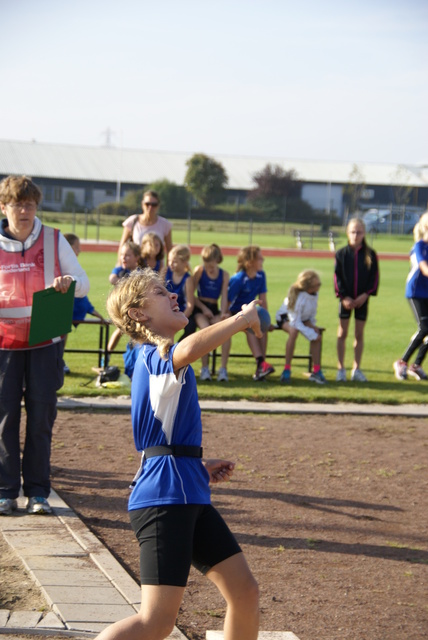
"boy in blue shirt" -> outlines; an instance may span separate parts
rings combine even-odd
[[[195,377],[191,364],[239,332],[250,328],[261,338],[260,324],[255,303],[246,305],[234,316],[203,329],[174,344],[174,335],[188,324],[188,319],[179,307],[176,293],[168,291],[159,275],[147,269],[121,280],[109,295],[107,306],[111,319],[119,329],[141,345],[132,380],[132,420],[135,446],[142,454],[140,468],[134,480],[129,505],[131,523],[140,545],[141,611],[107,628],[98,636],[98,640],[128,640],[132,638],[166,638],[173,629],[192,565],[205,575],[221,592],[227,603],[226,631],[239,630],[240,637],[250,640],[257,640],[259,621],[258,587],[238,543],[221,516],[211,503],[209,483],[229,480],[233,473],[234,463],[221,459],[202,459],[202,424]]]
[[[228,291],[229,311],[233,315],[239,312],[244,304],[248,304],[252,301],[257,299],[262,307],[267,311],[267,292],[266,275],[262,268],[264,259],[259,246],[247,246],[240,250],[238,257],[238,266],[237,273],[230,277]],[[274,367],[265,361],[267,345],[267,334],[263,333],[261,338],[256,337],[253,333],[247,331],[246,335],[248,344],[257,364],[255,373],[252,378],[256,381],[261,381],[275,371]]]
[[[102,322],[107,323],[107,321],[94,307],[87,296],[80,298],[76,297],[74,298],[73,313],[73,325],[77,328],[79,322],[85,319],[86,315],[89,314],[101,320]],[[79,237],[71,233],[67,233],[63,235],[69,243],[75,254],[78,257],[81,251],[80,242]],[[70,369],[64,361],[64,374],[70,374]],[[66,334],[64,342],[64,349],[67,341],[68,334]]]

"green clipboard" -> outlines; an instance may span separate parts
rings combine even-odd
[[[33,300],[29,339],[29,346],[33,346],[66,334],[71,332],[73,311],[75,287],[76,284],[74,280],[66,293],[57,292],[53,287],[33,293]]]

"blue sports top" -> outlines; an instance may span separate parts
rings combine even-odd
[[[157,348],[152,345],[144,344],[139,351],[132,381],[132,407],[131,411],[135,446],[139,452],[150,446],[174,444],[200,446],[202,439],[201,413],[198,401],[195,377],[192,367],[188,366],[180,370],[177,378],[173,370],[172,356],[176,345],[171,348],[167,360],[162,359]],[[129,510],[165,504],[210,504],[209,474],[199,458],[166,456],[152,457],[144,461],[141,473],[131,494],[128,506]]]
[[[115,267],[114,267],[111,273],[116,275],[120,278],[124,277],[130,274],[132,272],[128,269],[124,268],[121,266],[117,266]]]
[[[220,298],[222,289],[223,281],[223,271],[220,267],[219,273],[216,279],[211,279],[203,268],[202,274],[199,281],[197,289],[198,297],[211,299],[216,300]]]
[[[74,297],[73,313],[72,317],[73,321],[80,321],[85,319],[86,314],[92,314],[94,308],[86,295],[82,298]]]
[[[156,272],[160,272],[161,268],[161,260],[157,259],[156,262],[155,266],[151,269]],[[147,264],[146,260],[145,262],[144,260],[144,264],[143,268],[150,268]]]
[[[235,274],[230,278],[228,290],[228,300],[230,303],[230,311],[233,313],[240,311],[243,304],[248,304],[259,295],[267,292],[266,277],[264,271],[258,271],[254,278],[250,278],[245,271],[241,270]]]
[[[180,282],[176,285],[173,281],[173,273],[169,266],[165,276],[165,285],[168,291],[172,292],[177,294],[177,302],[181,311],[184,311],[186,307],[186,302],[187,302],[185,290],[185,283],[190,274],[189,272],[186,272]]]
[[[410,255],[410,262],[411,268],[406,281],[405,298],[428,298],[428,278],[422,274],[419,267],[419,263],[423,261],[428,262],[428,244],[422,240],[420,240],[412,247]]]

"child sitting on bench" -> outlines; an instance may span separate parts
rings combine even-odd
[[[318,273],[312,270],[305,270],[299,274],[296,282],[292,284],[282,306],[276,313],[277,326],[289,334],[285,352],[285,368],[280,377],[281,383],[289,383],[291,379],[291,364],[299,332],[310,342],[311,353],[313,361],[313,371],[308,379],[319,384],[325,384],[326,380],[322,372],[320,363],[322,332],[316,325],[316,316],[318,300],[318,293],[321,286],[321,282]]]

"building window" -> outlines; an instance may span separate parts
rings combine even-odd
[[[63,188],[59,187],[45,186],[44,200],[47,202],[61,202],[62,200],[62,189]]]

